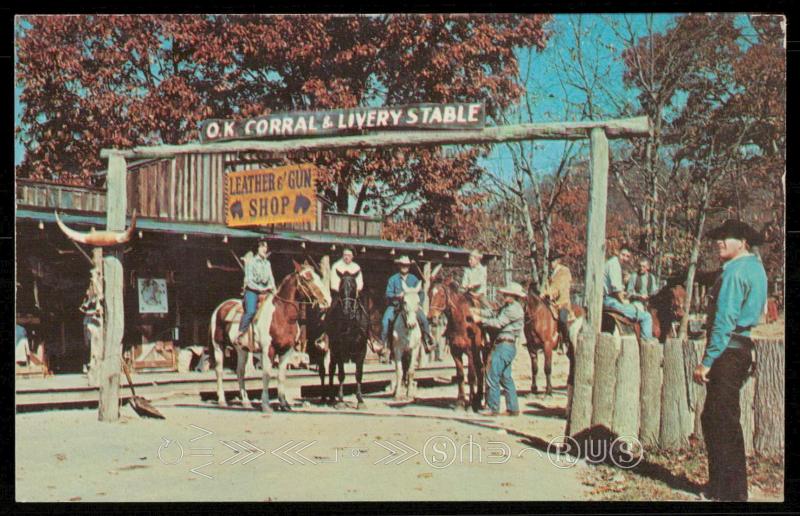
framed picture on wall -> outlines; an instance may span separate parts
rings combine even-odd
[[[144,314],[164,314],[168,313],[168,309],[167,286],[166,279],[160,278],[138,278],[139,313]]]

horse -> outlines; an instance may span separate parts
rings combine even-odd
[[[681,320],[684,314],[684,304],[686,297],[686,291],[681,284],[668,285],[649,298],[647,311],[651,314],[653,337],[664,343],[669,336],[673,334],[673,323]],[[630,320],[618,312],[604,308],[601,329],[602,331],[617,334],[621,332],[621,327],[628,329],[628,333],[633,333],[641,342],[641,334],[640,323]]]
[[[403,296],[400,313],[394,320],[392,324],[392,330],[393,334],[391,348],[396,370],[396,378],[393,395],[395,400],[413,399],[416,389],[416,384],[414,380],[415,369],[420,358],[422,346],[422,331],[416,316],[420,306],[420,292],[422,288],[422,282],[410,289],[403,280]]]
[[[223,350],[225,346],[233,347],[237,355],[237,375],[242,403],[245,407],[252,407],[245,388],[244,375],[249,347],[260,348],[262,355],[261,363],[263,384],[261,402],[262,411],[271,412],[268,391],[273,361],[276,355],[280,357],[278,379],[278,397],[280,410],[291,410],[284,391],[286,367],[293,355],[294,347],[301,331],[298,323],[300,303],[297,299],[299,292],[312,304],[326,310],[331,304],[330,293],[312,267],[306,263],[302,265],[293,261],[295,271],[282,280],[275,294],[262,299],[252,325],[252,337],[248,332],[243,339],[244,347],[235,343],[239,322],[243,314],[241,299],[229,299],[221,303],[212,314],[210,329],[217,384],[218,405],[227,406],[222,383]]]
[[[536,380],[538,372],[538,352],[540,348],[544,353],[544,370],[546,378],[545,395],[552,395],[552,386],[551,379],[553,350],[558,346],[559,340],[558,321],[544,299],[539,294],[532,283],[528,289],[528,294],[525,305],[524,332],[527,347],[531,361],[531,395],[539,392]],[[568,357],[572,356],[568,342]]]
[[[341,277],[339,295],[326,316],[325,323],[325,332],[328,337],[330,352],[330,369],[329,373],[330,395],[330,400],[336,400],[336,408],[344,407],[343,394],[344,396],[345,363],[351,360],[355,362],[355,367],[357,408],[361,409],[366,407],[361,390],[364,362],[367,350],[367,344],[370,337],[370,319],[369,314],[357,297],[356,275],[336,272]],[[333,381],[334,373],[337,368],[339,384],[337,393],[332,392],[334,388]]]
[[[467,406],[463,360],[465,353],[468,358],[469,405],[477,412],[481,408],[483,401],[485,369],[483,332],[480,326],[472,320],[471,315],[472,304],[460,290],[457,282],[453,280],[445,282],[437,282],[432,286],[430,294],[429,318],[434,319],[443,313],[447,320],[445,332],[445,337],[450,349],[456,368],[456,375],[458,386],[458,396],[456,404],[457,409],[464,410]]]

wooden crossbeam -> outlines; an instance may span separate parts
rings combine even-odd
[[[230,141],[206,144],[194,143],[179,145],[139,146],[129,150],[105,149],[101,150],[101,157],[106,158],[116,154],[129,159],[152,158],[170,158],[177,154],[240,152],[259,152],[282,153],[296,151],[316,151],[334,149],[357,148],[361,149],[398,146],[487,144],[527,140],[572,140],[589,138],[592,128],[602,128],[608,138],[626,138],[648,136],[652,128],[647,116],[623,119],[577,122],[535,123],[490,127],[479,130],[451,131],[444,130],[418,131],[396,131],[348,136],[324,137],[304,137],[271,141],[257,140]]]

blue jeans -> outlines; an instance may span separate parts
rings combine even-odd
[[[611,296],[605,296],[603,300],[603,306],[609,308],[616,310],[622,313],[627,317],[640,323],[641,329],[641,337],[645,339],[649,339],[653,338],[652,329],[652,318],[649,312],[641,310],[630,304],[625,304]]]
[[[251,323],[257,311],[259,294],[253,290],[245,289],[245,292],[243,302],[244,313],[240,321],[239,327],[239,331],[242,332],[246,331]]]
[[[491,354],[490,365],[487,376],[488,393],[487,400],[487,404],[489,409],[494,412],[499,412],[500,404],[500,389],[502,388],[505,394],[506,404],[507,411],[515,412],[519,410],[515,385],[512,375],[512,364],[516,354],[516,345],[512,343],[500,342],[495,345]]]
[[[389,328],[390,323],[395,319],[395,315],[399,309],[394,305],[390,303],[385,312],[382,321],[381,340],[386,344],[388,340]],[[417,318],[422,330],[425,335],[431,335],[429,322],[426,315],[421,308],[417,312]]]

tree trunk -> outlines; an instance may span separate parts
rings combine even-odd
[[[703,191],[703,200],[698,213],[687,276],[685,284],[686,296],[684,304],[684,314],[681,320],[678,337],[682,339],[686,337],[688,329],[688,323],[691,312],[691,303],[693,295],[694,279],[696,271],[699,253],[709,199],[710,190],[707,182],[705,181]]]
[[[640,423],[640,399],[641,377],[639,342],[635,336],[626,336],[621,338],[621,351],[617,360],[615,373],[616,379],[616,389],[614,397],[614,412],[611,430],[619,436],[631,439],[639,437]]]
[[[683,340],[684,372],[687,383],[687,389],[689,412],[692,419],[692,431],[698,439],[703,437],[700,417],[701,417],[706,395],[706,387],[694,382],[692,377],[694,369],[701,361],[705,350],[705,340]]]
[[[578,338],[578,343],[575,350],[574,364],[575,370],[573,384],[571,408],[568,414],[567,435],[575,435],[589,428],[592,420],[592,408],[595,362],[596,334],[589,331],[583,331]]]
[[[740,392],[740,421],[742,428],[745,447],[745,452],[748,456],[753,454],[754,448],[754,439],[755,427],[754,412],[755,380],[753,376],[749,376],[746,380]]]
[[[534,250],[535,248],[535,232],[530,217],[530,207],[523,194],[521,198],[522,212],[522,217],[524,224],[526,233],[526,237],[529,244],[530,256],[530,275],[531,279],[535,284],[536,289],[538,290],[539,284],[538,268],[536,262]]]
[[[613,423],[617,377],[617,360],[621,350],[621,337],[601,332],[595,353],[594,386],[592,400],[593,408],[591,422],[592,426],[602,425],[611,431]]]
[[[655,340],[642,341],[640,358],[641,368],[641,396],[640,439],[644,445],[657,445],[659,436],[661,416],[661,396],[663,380],[663,346]]]
[[[757,453],[765,455],[779,453],[784,450],[785,434],[784,422],[785,414],[785,350],[784,339],[770,338],[758,338],[756,342],[755,401],[755,414],[754,421],[755,425],[754,446]]]
[[[659,440],[660,447],[664,449],[677,449],[686,445],[693,426],[693,421],[690,416],[687,395],[687,389],[686,376],[684,370],[683,347],[680,339],[667,339],[664,345],[664,364],[663,371],[664,379],[662,393],[662,413]]]

